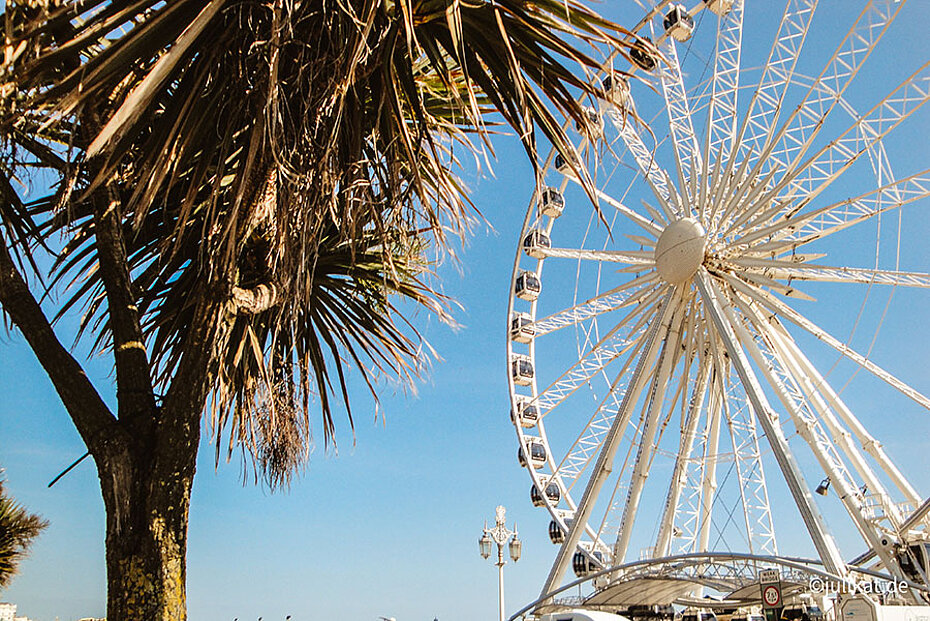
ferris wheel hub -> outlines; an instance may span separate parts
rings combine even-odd
[[[657,270],[661,278],[670,284],[680,284],[690,279],[697,271],[704,261],[706,250],[706,234],[704,229],[698,221],[692,218],[683,218],[668,225],[659,237],[654,252],[654,258]]]

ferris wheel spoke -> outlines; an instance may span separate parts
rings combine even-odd
[[[822,470],[836,488],[842,503],[868,545],[879,551],[887,569],[898,579],[903,579],[903,575],[885,546],[881,546],[882,529],[865,515],[865,497],[840,455],[834,443],[811,406],[779,352],[770,346],[765,330],[765,324],[758,326],[736,320],[732,323],[742,344],[752,357],[768,382],[784,405],[801,437],[812,451]],[[754,329],[755,333],[750,335],[748,328]]]
[[[692,545],[692,552],[706,552],[709,548],[713,511],[718,484],[717,479],[718,451],[723,412],[729,407],[727,385],[729,378],[729,365],[723,358],[718,336],[715,334],[710,337],[710,352],[713,363],[712,388],[705,426],[705,438],[703,458],[703,470],[701,478],[700,503],[697,519],[697,528]]]
[[[643,331],[641,327],[627,335],[615,334],[604,340],[594,347],[542,391],[533,401],[540,409],[540,416],[544,418],[553,410],[568,399],[578,388],[615,361],[638,345],[643,336]]]
[[[685,306],[679,303],[676,309],[667,334],[664,339],[656,370],[651,379],[650,391],[644,403],[645,423],[638,445],[626,501],[622,514],[619,533],[613,551],[614,562],[622,562],[626,555],[641,497],[648,473],[648,465],[654,448],[653,443],[665,401],[665,393],[677,354],[680,350]]]
[[[760,81],[751,99],[749,107],[738,134],[739,154],[744,160],[753,161],[763,149],[767,137],[776,125],[788,87],[792,81],[800,54],[810,28],[810,22],[819,0],[790,0],[787,4]]]
[[[787,184],[793,184],[792,195],[801,189],[803,199],[777,212],[750,222],[750,226],[766,226],[775,216],[791,215],[799,212],[838,178],[864,154],[868,153],[905,120],[930,100],[930,62],[927,62],[885,98],[840,135],[838,139],[831,141],[805,162],[786,174],[776,187],[762,201],[773,201]],[[796,182],[801,173],[808,170],[812,171],[810,188],[805,188]]]
[[[657,45],[665,60],[659,64],[659,77],[669,119],[669,124],[676,160],[676,168],[679,179],[679,186],[684,192],[692,172],[691,167],[693,161],[700,167],[700,153],[692,122],[691,108],[683,82],[680,64],[674,39],[668,36]],[[690,205],[692,201],[684,201]],[[667,186],[673,185],[667,182]]]
[[[651,267],[654,263],[652,251],[640,251],[634,250],[628,251],[561,248],[540,248],[535,251],[544,258],[558,258],[615,263],[622,263],[630,265],[641,265],[645,267]]]
[[[712,157],[719,153],[718,159],[725,161],[729,159],[736,135],[737,101],[739,86],[740,62],[744,5],[743,0],[736,0],[727,15],[718,20],[714,67],[711,90],[711,97],[708,107],[708,129],[706,133],[705,157]]]
[[[744,525],[747,543],[751,552],[773,555],[777,555],[777,546],[759,440],[749,400],[738,382],[733,382],[728,392],[730,405],[726,411],[726,421],[734,456],[734,463],[739,481],[740,501],[743,508]]]
[[[612,384],[609,391],[559,464],[553,470],[553,474],[545,480],[556,481],[564,492],[569,511],[554,514],[563,528],[567,525],[566,518],[573,515],[577,508],[570,495],[572,490],[592,463],[619,410],[620,400],[629,383],[633,365],[640,357],[644,344],[641,339],[630,352]],[[586,536],[591,540],[579,543],[579,549],[598,550],[604,554],[609,554],[609,548],[602,540],[603,523],[597,531],[589,523],[584,525],[582,536]],[[624,476],[621,470],[620,477]]]
[[[878,365],[840,341],[770,293],[756,287],[752,287],[734,276],[727,274],[722,274],[723,278],[736,290],[746,295],[774,313],[806,331],[850,360],[854,362],[926,409],[930,409],[930,399],[919,392]]]
[[[705,461],[711,461],[714,467],[719,459],[718,445],[721,425],[725,421],[733,452],[734,467],[739,481],[739,501],[727,515],[723,526],[716,526],[721,538],[725,533],[726,525],[732,522],[732,514],[737,506],[743,507],[743,536],[749,548],[757,553],[778,554],[761,453],[750,399],[739,380],[733,374],[723,344],[716,334],[710,348],[718,378],[716,418],[713,422],[716,437],[712,446],[705,456]],[[716,501],[716,469],[705,483],[704,497],[708,499],[698,540],[698,550],[707,550],[712,527],[712,510]]]
[[[556,467],[554,473],[570,483],[566,483],[566,489],[570,492],[582,475],[593,462],[613,421],[619,410],[624,391],[633,369],[633,365],[643,353],[644,342],[640,341],[624,362],[606,396],[601,401],[593,414],[569,448],[565,456]]]
[[[759,316],[750,303],[737,299],[742,312],[756,325],[766,341],[792,376],[808,402],[813,405],[820,420],[825,427],[824,432],[834,439],[838,448],[843,452],[864,485],[859,494],[862,503],[870,505],[869,521],[876,524],[884,522],[883,527],[891,532],[897,531],[903,520],[901,512],[854,442],[853,437],[859,440],[863,450],[868,450],[866,445],[875,441],[846,407],[803,354],[795,342],[779,322],[766,320]],[[903,480],[899,471],[878,446],[878,450],[873,452],[882,456],[878,463],[897,485],[896,478]],[[916,503],[916,493],[906,484],[906,496],[909,502]]]
[[[812,388],[819,391],[837,414],[842,422],[850,429],[863,451],[870,455],[903,495],[914,509],[920,505],[921,498],[915,489],[886,454],[881,443],[871,435],[810,361],[784,327],[777,319],[770,322],[772,332],[789,352],[791,360],[795,362],[798,368],[796,375],[811,384]],[[873,481],[866,481],[870,488],[876,490],[881,489],[881,484]],[[844,440],[848,439],[847,434],[838,434],[833,435]]]
[[[658,277],[654,271],[650,271],[606,292],[564,310],[552,314],[537,321],[532,324],[535,331],[535,339],[568,326],[572,326],[596,316],[620,309],[633,304],[642,304],[646,295],[650,294],[654,291]]]
[[[678,451],[666,498],[664,511],[660,523],[655,549],[658,558],[669,554],[672,539],[681,509],[680,505],[683,491],[688,479],[688,467],[691,461],[696,437],[697,427],[701,419],[710,375],[711,364],[707,356],[701,356],[687,407],[687,413],[683,420],[683,432],[680,438]]]
[[[834,109],[844,93],[893,21],[903,4],[892,0],[870,0],[803,99],[801,104],[795,109],[771,142],[768,153],[763,149],[765,166],[777,165],[793,170],[822,128],[826,119]]]
[[[615,209],[647,232],[655,237],[661,234],[662,228],[632,209],[623,204],[623,203],[600,189],[595,189],[595,195],[602,201]],[[567,178],[577,185],[581,186],[581,181],[572,175]],[[657,221],[664,225],[666,221],[660,216]]]
[[[667,295],[660,309],[656,313],[648,331],[644,345],[633,373],[625,390],[610,427],[605,436],[581,499],[578,503],[572,525],[560,549],[542,590],[542,595],[546,596],[560,583],[568,567],[593,510],[595,503],[608,476],[622,437],[636,403],[648,380],[648,370],[652,365],[659,348],[659,343],[666,337],[672,317],[673,301],[676,293],[671,290]]]
[[[723,541],[729,549],[732,544],[732,535],[738,535],[740,543],[751,550],[755,550],[753,539],[753,529],[746,506],[746,490],[740,489],[738,498],[727,501],[719,493],[714,500],[714,515],[710,525],[714,529],[716,537],[709,549],[716,549]],[[752,408],[747,396],[740,388],[739,382],[730,375],[728,381],[724,404],[721,413],[721,427],[725,422],[731,445],[734,441],[733,434],[734,427],[733,422],[742,418],[752,418],[748,415]],[[741,478],[741,472],[747,464],[742,463],[749,458],[745,446],[739,446],[744,454],[733,453],[731,464],[724,476],[724,483],[736,474],[738,487],[742,488],[747,482]],[[742,524],[736,514],[738,509],[743,509]],[[722,454],[718,454],[719,461]]]
[[[734,265],[745,268],[749,272],[757,272],[774,279],[784,280],[849,283],[875,284],[922,288],[930,288],[930,274],[922,273],[846,267],[836,267],[783,261],[749,258],[732,259]]]
[[[573,394],[576,390],[614,361],[630,351],[640,343],[649,320],[659,305],[659,298],[666,288],[662,287],[652,292],[642,300],[642,304],[617,322],[605,335],[533,400],[541,410],[540,415],[544,417]]]
[[[746,358],[734,329],[729,309],[722,303],[720,290],[706,271],[699,271],[695,279],[709,315],[717,332],[722,340],[730,359],[751,402],[757,419],[763,427],[765,434],[819,555],[828,571],[841,575],[845,575],[845,563],[833,538],[829,533],[805,483],[799,467],[789,448],[781,426]]]
[[[849,494],[851,500],[858,502],[862,500],[858,487],[832,441],[825,431],[806,396],[802,391],[795,376],[789,371],[788,366],[776,349],[770,346],[769,339],[764,331],[764,323],[759,325],[746,319],[733,321],[733,326],[742,345],[752,358],[792,419],[800,436],[809,444],[825,473],[836,484],[843,494]]]
[[[664,219],[669,222],[677,220],[680,216],[676,211],[671,202],[672,191],[667,181],[668,176],[662,169],[655,160],[654,152],[646,145],[632,122],[623,116],[617,111],[608,111],[608,116],[617,130],[619,135],[633,156],[644,179],[659,202],[664,214]]]
[[[834,203],[794,216],[784,216],[774,223],[751,232],[739,238],[731,246],[739,248],[757,244],[755,250],[767,252],[796,248],[804,244],[821,239],[893,209],[930,197],[930,169],[892,182],[857,197]]]
[[[723,215],[720,223],[721,237],[725,238],[732,232],[751,219],[758,218],[760,213],[765,213],[772,201],[771,197],[775,192],[769,192],[769,196],[763,199],[758,198],[766,189],[772,187],[775,176],[784,170],[776,166],[772,166],[768,173],[760,180],[756,182],[751,181],[752,177],[748,177],[740,184],[726,203]],[[776,188],[784,188],[790,181],[785,181]]]
[[[723,144],[718,149],[718,155],[712,167],[705,169],[705,174],[710,180],[711,192],[708,196],[703,190],[700,196],[703,219],[709,230],[715,231],[719,228],[721,220],[725,220],[725,214],[726,208],[721,209],[721,202],[731,202],[722,200],[744,177],[745,168],[748,163],[748,158],[742,161],[739,168],[738,173],[734,174],[734,164],[737,159],[732,157],[724,163],[723,156]]]
[[[752,350],[759,354],[759,363],[774,382],[782,387],[779,393],[792,416],[800,435],[811,449],[831,483],[836,485],[838,496],[866,543],[878,553],[886,570],[899,579],[904,579],[904,574],[896,557],[881,541],[888,535],[896,536],[902,520],[898,506],[893,503],[879,480],[850,441],[848,432],[842,427],[818,392],[811,387],[809,377],[799,373],[794,358],[786,351],[769,323],[764,321],[757,325],[759,331]],[[839,443],[859,475],[866,484],[860,488],[840,456],[834,438]],[[810,409],[811,402],[820,413],[819,417]]]
[[[677,387],[669,401],[669,416],[679,402],[682,409],[682,421],[684,417],[684,410],[687,399],[688,391],[694,379],[691,375],[691,368],[695,362],[701,337],[697,332],[699,319],[694,292],[692,290],[686,308],[682,326],[682,345],[676,352],[673,369],[679,368],[680,362],[681,368],[678,380],[674,383]],[[663,432],[667,424],[667,420],[663,425]]]

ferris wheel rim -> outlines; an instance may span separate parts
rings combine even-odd
[[[559,474],[559,466],[555,461],[542,419],[533,431],[539,436],[532,436],[517,422],[515,423],[520,447],[524,448],[537,437],[541,440],[546,449],[546,466],[552,471],[552,475],[543,476],[534,468],[527,467],[534,484],[541,493],[553,480],[560,488],[565,504],[569,507],[568,511],[557,508],[558,503],[550,504],[542,492],[545,505],[553,519],[561,527],[565,529],[567,516],[577,510],[577,504],[565,488]],[[508,308],[508,316],[507,353],[508,367],[512,365],[514,350],[513,343],[510,337],[510,323],[515,311],[515,301],[514,290],[521,272],[522,249],[518,247],[512,274]],[[534,220],[534,212],[538,207],[539,194],[541,193],[538,189],[529,205],[520,236],[521,243],[530,231],[530,227]],[[514,382],[511,377],[508,383],[511,405],[515,413],[517,409],[518,401]],[[589,547],[578,549],[590,557],[598,548],[600,537],[595,534]],[[528,345],[528,356],[533,362],[536,358],[536,340],[532,339]],[[537,259],[536,268],[537,275],[541,276],[546,257],[555,257],[550,254]],[[535,374],[531,381],[531,388],[533,399],[538,398],[537,378]],[[543,232],[550,235],[554,224],[555,218],[550,218]],[[531,301],[531,315],[535,322],[537,300]],[[543,170],[548,171],[552,163],[553,155],[550,153]],[[564,189],[570,181],[567,176],[562,178],[560,189]],[[838,100],[841,108],[847,105],[840,93]],[[884,143],[878,140],[876,148],[884,150]],[[674,215],[668,208],[665,214],[669,219]],[[656,6],[666,7],[669,2],[663,2]],[[585,523],[585,530],[590,529],[589,525]],[[579,151],[585,146],[582,141]]]

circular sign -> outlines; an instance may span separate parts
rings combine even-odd
[[[780,602],[781,597],[778,586],[774,585],[768,585],[764,587],[762,594],[764,602],[769,606],[777,606]]]

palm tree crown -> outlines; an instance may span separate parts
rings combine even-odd
[[[66,241],[56,263],[52,284],[71,286],[72,294],[60,311],[86,306],[84,327],[96,332],[98,346],[114,345],[112,306],[99,265],[101,237],[114,243],[127,264],[127,303],[139,310],[137,321],[156,384],[165,389],[188,359],[209,373],[214,434],[229,430],[229,447],[245,446],[271,482],[283,482],[309,446],[308,403],[319,404],[326,442],[333,436],[333,392],[348,406],[345,370],[354,366],[370,387],[381,373],[408,380],[423,366],[429,349],[391,300],[398,295],[448,320],[448,304],[430,283],[430,265],[468,228],[473,213],[456,171],[459,155],[489,148],[489,112],[515,129],[535,164],[538,133],[565,153],[571,149],[555,114],[586,123],[578,95],[597,93],[586,74],[601,63],[578,46],[625,53],[629,33],[571,0],[368,0],[299,2],[291,0],[49,1],[16,5],[6,14],[23,45],[6,70],[5,98],[0,129],[10,152],[58,171],[61,181],[54,193],[26,208],[14,195],[0,213],[13,253],[29,262],[33,248],[62,233]],[[209,315],[219,328],[205,332],[195,329]]]
[[[5,588],[16,574],[20,563],[26,554],[32,541],[47,527],[48,523],[37,515],[31,514],[22,506],[5,493],[3,480],[0,480],[0,589]]]

